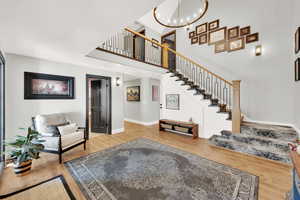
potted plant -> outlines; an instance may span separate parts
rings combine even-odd
[[[41,135],[37,132],[33,130],[30,128],[28,128],[27,136],[25,136],[17,135],[14,141],[6,143],[6,146],[10,147],[8,153],[9,157],[8,161],[13,163],[14,171],[17,176],[22,176],[27,174],[30,172],[32,163],[32,159],[38,159],[39,157],[39,153],[44,149],[44,145],[41,143],[45,141],[40,139]]]

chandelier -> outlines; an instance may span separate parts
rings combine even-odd
[[[170,28],[179,28],[183,27],[188,26],[196,22],[204,16],[207,11],[208,7],[208,0],[177,0],[177,5],[173,4],[174,0],[171,0],[169,4],[162,5],[154,8],[153,13],[154,19],[161,25]],[[173,5],[170,5],[170,3],[172,3]],[[172,6],[173,6],[174,9],[172,9]]]

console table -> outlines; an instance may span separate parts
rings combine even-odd
[[[298,152],[293,151],[292,150],[290,154],[293,164],[293,180],[291,196],[291,200],[300,200],[300,177],[299,179],[300,173],[300,155],[296,153]]]
[[[167,131],[183,133],[189,135],[193,136],[194,140],[196,138],[198,138],[198,124],[185,122],[169,120],[164,119],[159,121],[159,130],[162,131]]]

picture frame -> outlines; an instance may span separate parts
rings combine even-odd
[[[225,27],[209,32],[208,37],[208,44],[210,45],[214,44],[218,42],[221,42],[226,41],[227,37],[227,27]]]
[[[215,44],[215,53],[218,54],[216,53],[226,52],[227,50],[227,41],[222,41],[224,42],[219,42]]]
[[[166,97],[166,109],[173,110],[180,110],[180,95],[178,94],[167,94]]]
[[[228,52],[230,52],[240,50],[245,48],[245,41],[244,37],[240,37],[242,38],[239,38],[228,41]]]
[[[152,101],[154,102],[158,102],[159,100],[159,95],[160,97],[159,92],[159,86],[155,85],[152,85]]]
[[[193,31],[189,33],[189,37],[190,39],[196,36],[196,31]]]
[[[139,102],[140,100],[140,86],[129,86],[131,87],[127,87],[126,90],[127,101],[135,102]]]
[[[199,37],[198,36],[196,37],[191,38],[191,43],[192,45],[198,43],[199,41]]]
[[[246,44],[255,42],[259,41],[259,33],[255,33],[253,34],[247,35],[246,38],[246,43],[248,43]]]
[[[73,77],[56,75],[39,73],[29,72],[24,72],[24,99],[31,100],[42,100],[49,99],[47,100],[56,99],[74,99],[75,97],[75,78]]]
[[[227,33],[228,37],[228,40],[234,39],[239,37],[240,35],[240,28],[241,27],[238,26],[228,29],[228,35]]]
[[[300,27],[298,27],[296,32],[295,33],[295,54],[299,53],[300,49]]]
[[[152,47],[156,48],[157,50],[159,47],[159,46],[153,43],[152,42]],[[159,43],[159,41],[153,38],[152,37],[152,41],[154,41],[158,43]]]
[[[249,26],[245,27],[244,27],[240,29],[240,36],[242,36],[249,35],[251,32],[251,27]]]
[[[210,31],[218,29],[220,25],[220,23],[219,19],[214,21],[213,21],[208,24],[208,30]]]
[[[208,38],[207,34],[203,34],[199,36],[199,45],[206,44],[208,42]]]
[[[295,79],[296,83],[298,81],[300,81],[300,58],[297,58],[295,62]]]
[[[208,25],[209,24],[206,23],[196,26],[196,35],[200,35],[207,32],[208,30]]]

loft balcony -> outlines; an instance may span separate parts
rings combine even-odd
[[[145,37],[143,37],[146,31],[139,32],[139,35],[135,34],[134,31],[128,30],[130,29],[126,29],[121,32],[116,34],[100,44],[99,46],[87,55],[87,56],[92,58],[104,60],[117,63],[136,68],[158,72],[165,72],[167,68],[162,66],[162,55],[163,49],[160,44]]]

